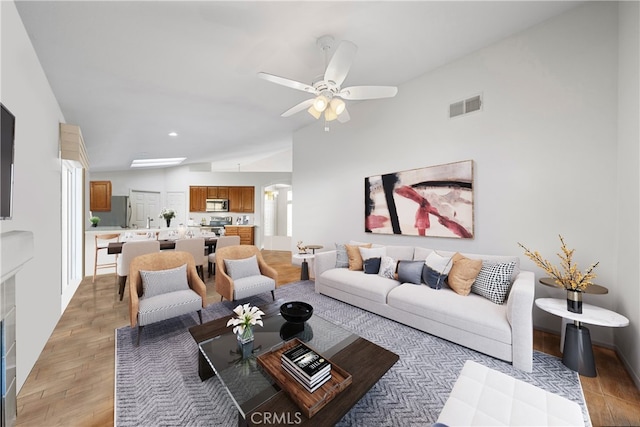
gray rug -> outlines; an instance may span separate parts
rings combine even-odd
[[[313,282],[305,281],[287,285],[276,290],[276,298],[306,301],[313,305],[314,313],[398,354],[401,358],[340,422],[338,426],[424,426],[435,422],[466,360],[472,360],[565,397],[580,404],[583,409],[586,425],[591,425],[577,374],[564,366],[559,358],[534,351],[533,373],[526,373],[513,369],[510,364],[422,332],[314,292]],[[237,410],[216,376],[202,383],[197,372],[197,347],[187,329],[197,324],[196,313],[145,327],[139,347],[135,347],[136,331],[126,327],[116,330],[115,426],[237,426]],[[232,313],[232,309],[240,302],[250,302],[255,305],[271,302],[270,294],[233,303],[227,301],[208,306],[203,312],[203,321],[209,321]]]

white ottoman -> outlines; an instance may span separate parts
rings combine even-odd
[[[468,360],[465,364],[437,421],[438,423],[450,426],[521,426],[525,425],[536,426],[584,426],[584,420],[581,408],[577,403],[505,374]]]

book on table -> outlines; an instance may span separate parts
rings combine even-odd
[[[301,343],[282,353],[281,358],[281,364],[288,372],[308,390],[312,392],[329,379],[331,378],[331,365],[327,359],[302,343]]]

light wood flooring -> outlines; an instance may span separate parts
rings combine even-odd
[[[53,332],[18,396],[18,411],[17,426],[113,426],[114,394],[114,329],[129,324],[127,291],[123,301],[119,301],[113,275],[102,275],[92,284],[90,276],[84,279]],[[593,425],[640,425],[640,392],[635,386],[614,351],[596,346],[594,350],[598,373],[596,378],[580,377]],[[299,280],[300,268],[290,265],[290,252],[262,251],[266,261],[279,271],[278,283],[283,284]],[[535,330],[534,337],[534,349],[560,357],[558,335]],[[214,291],[213,277],[207,278],[205,273],[208,295],[207,304],[219,301],[221,297]]]

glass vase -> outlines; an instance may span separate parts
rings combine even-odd
[[[582,292],[577,290],[573,290],[567,289],[567,310],[571,312],[581,314],[582,312]]]
[[[245,344],[253,341],[254,339],[254,335],[252,326],[246,326],[243,332],[241,333],[237,333],[237,339],[239,344]]]

